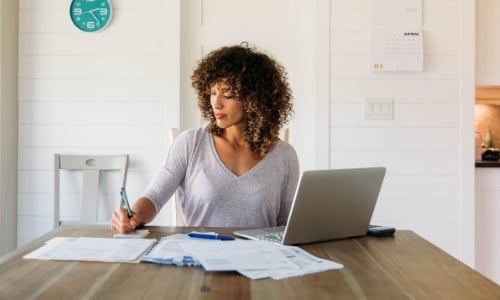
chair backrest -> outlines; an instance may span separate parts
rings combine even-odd
[[[68,170],[81,171],[83,176],[82,188],[80,218],[79,223],[96,223],[98,215],[98,208],[100,184],[100,176],[102,171],[119,171],[119,182],[120,188],[125,187],[127,175],[129,158],[128,154],[112,155],[72,155],[54,154],[54,224],[56,228],[61,224],[60,215],[60,170]],[[118,202],[120,198],[119,189],[116,191]]]
[[[287,143],[289,142],[289,128],[282,128],[279,135],[280,139]]]

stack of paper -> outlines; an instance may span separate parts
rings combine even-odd
[[[177,234],[169,236],[163,238],[146,254],[142,257],[141,261],[146,262],[160,264],[183,266],[201,266],[201,264],[181,247],[180,243],[183,241],[189,240],[188,236],[184,234]]]
[[[280,279],[318,272],[343,268],[343,265],[327,260],[321,259],[311,255],[300,248],[292,246],[286,246],[264,241],[239,240],[228,241],[192,239],[180,234],[162,238],[153,249],[142,258],[142,261],[163,264],[172,264],[182,266],[201,266],[207,271],[237,271],[241,274],[252,279],[270,278]]]

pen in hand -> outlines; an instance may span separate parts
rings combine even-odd
[[[121,200],[122,206],[127,212],[128,217],[131,218],[132,216],[132,211],[129,204],[127,195],[124,187],[122,187],[120,192],[121,196]]]

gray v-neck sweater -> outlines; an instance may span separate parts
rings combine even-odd
[[[293,147],[287,143],[280,140],[262,160],[245,174],[238,176],[231,172],[223,163],[216,152],[212,136],[204,127],[196,129],[187,130],[181,133],[170,148],[164,163],[141,196],[150,199],[158,212],[177,189],[177,198],[184,214],[187,226],[240,227],[268,227],[280,225],[285,225],[290,209],[299,177],[299,165],[297,155]]]

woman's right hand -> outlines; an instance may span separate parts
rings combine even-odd
[[[156,215],[156,210],[153,204],[150,199],[144,198],[137,199],[132,208],[132,217],[129,218],[127,213],[125,209],[121,207],[114,212],[111,219],[111,228],[114,233],[122,233],[120,234],[128,233],[132,231],[137,227],[148,223],[152,221]]]
[[[138,223],[136,218],[136,214],[133,213],[131,218],[129,218],[127,213],[125,209],[120,207],[120,208],[115,211],[112,216],[111,223],[111,228],[114,233],[119,233],[123,234],[128,233],[136,229]]]

